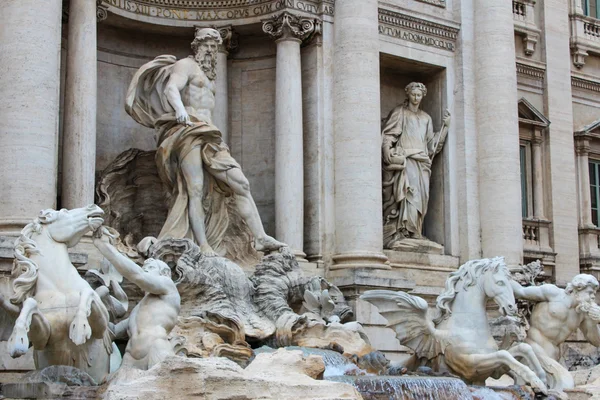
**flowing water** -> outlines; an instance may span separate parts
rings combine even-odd
[[[474,400],[467,386],[461,380],[454,378],[438,377],[394,376],[339,376],[327,378],[329,380],[346,383],[354,386],[361,394],[365,400]]]
[[[288,346],[287,350],[301,350],[305,356],[317,355],[322,357],[325,365],[324,379],[349,384],[356,388],[361,394],[364,400],[504,400],[529,399],[509,390],[504,390],[497,392],[488,388],[469,388],[461,379],[449,377],[419,376],[412,375],[396,376],[385,376],[369,374],[365,371],[360,369],[345,356],[336,351],[294,346]],[[254,349],[255,353],[272,352],[278,350],[264,346],[258,349]]]

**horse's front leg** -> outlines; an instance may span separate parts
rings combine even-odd
[[[547,388],[543,381],[529,368],[516,360],[512,354],[505,350],[501,350],[496,352],[485,354],[474,354],[469,357],[471,363],[470,368],[480,371],[492,371],[501,367],[504,366],[508,368],[530,385],[536,392],[547,394]]]
[[[38,308],[37,301],[33,298],[27,298],[23,303],[20,313],[16,321],[11,335],[8,341],[9,354],[14,358],[19,357],[25,354],[29,347],[30,340],[36,350],[40,350],[44,349],[49,339],[51,331],[51,327],[48,321]]]
[[[107,310],[99,296],[91,287],[87,287],[80,292],[80,299],[76,315],[70,326],[69,337],[76,345],[82,345],[93,336],[94,338],[99,339],[103,338],[109,322],[109,315]]]
[[[513,357],[517,358],[521,358],[525,360],[527,365],[532,369],[533,369],[536,374],[543,382],[547,382],[546,373],[543,368],[539,360],[534,351],[530,345],[525,343],[520,343],[515,345],[507,350]]]

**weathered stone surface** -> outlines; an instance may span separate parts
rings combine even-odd
[[[136,400],[142,398],[146,400],[161,400],[167,398],[186,398],[191,397],[215,400],[234,400],[266,399],[281,400],[314,399],[330,400],[337,399],[362,399],[356,390],[349,385],[315,380],[308,375],[317,376],[324,367],[319,357],[303,357],[299,351],[292,352],[281,350],[272,354],[259,354],[252,364],[245,370],[233,362],[224,358],[190,359],[179,357],[171,357],[148,371],[128,370],[119,371],[115,379],[108,384],[101,398],[108,400]]]

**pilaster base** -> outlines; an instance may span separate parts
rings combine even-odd
[[[333,263],[329,270],[352,269],[383,269],[387,270],[391,269],[388,259],[384,254],[372,252],[351,252],[349,253],[345,253],[334,255],[332,258]]]

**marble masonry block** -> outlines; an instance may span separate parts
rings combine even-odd
[[[361,268],[354,269],[341,269],[328,271],[327,279],[333,284],[339,287],[350,302],[354,301],[361,294],[366,290],[375,289],[403,290],[408,291],[412,289],[416,286],[415,282],[407,277],[404,271],[394,270],[376,270]]]
[[[415,286],[410,293],[422,297],[432,304],[437,296],[441,293],[448,275],[458,269],[459,265],[459,257],[437,254],[410,252],[403,252],[391,250],[384,250],[384,254],[388,257],[392,270],[402,274],[408,279],[415,282]]]

